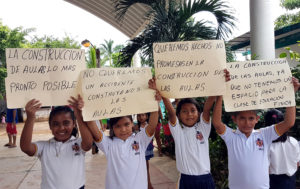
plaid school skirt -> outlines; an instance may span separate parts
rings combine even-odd
[[[215,185],[212,177],[211,174],[201,175],[191,175],[181,174],[180,180],[179,183],[179,189],[215,189]]]

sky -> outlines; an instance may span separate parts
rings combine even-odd
[[[99,18],[78,7],[74,6],[74,5],[62,0],[0,0],[0,18],[3,24],[11,28],[22,26],[24,28],[36,28],[36,32],[31,33],[31,35],[45,36],[44,35],[62,38],[67,35],[79,42],[85,39],[90,40],[95,46],[99,46],[102,43],[104,43],[104,39],[108,40],[110,39],[114,40],[114,45],[123,44],[128,40],[128,37],[123,34],[113,27]],[[237,27],[233,32],[232,38],[236,37],[249,31],[250,29],[249,0],[228,0],[230,4],[236,11],[236,18],[238,18]],[[274,11],[274,19],[281,14],[285,12],[279,5],[279,0],[268,0],[273,2],[272,7]]]

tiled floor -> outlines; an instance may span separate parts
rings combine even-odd
[[[41,168],[39,160],[35,157],[29,157],[20,150],[19,145],[20,134],[23,127],[23,123],[17,124],[18,130],[17,143],[18,147],[14,148],[8,148],[3,145],[7,143],[7,137],[4,126],[0,126],[0,189],[36,189],[40,188],[41,176]],[[150,169],[151,181],[154,189],[175,189],[177,180],[179,175],[176,169],[176,162],[167,156],[159,157],[157,156],[157,152],[155,149],[155,157],[150,160]],[[100,152],[94,156],[89,151],[86,156],[86,189],[101,189],[105,188],[105,183],[106,161],[105,156]],[[37,122],[34,128],[33,141],[42,140],[46,140],[52,137],[47,122]]]

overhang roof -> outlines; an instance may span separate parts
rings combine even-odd
[[[118,21],[116,18],[115,9],[112,0],[65,0],[65,1],[70,3],[85,10],[94,15],[100,18],[110,24],[130,38],[134,37],[141,32],[148,23],[148,22],[145,17],[145,13],[147,13],[149,9],[146,5],[137,3],[130,7],[124,17],[122,21]]]
[[[280,48],[297,43],[298,40],[299,42],[300,36],[300,23],[296,23],[296,24],[291,25],[274,31],[275,41],[275,49]],[[249,48],[250,48],[250,42],[251,34],[252,33],[248,32],[231,40],[227,43],[231,46],[231,50],[234,51],[241,50],[239,51],[244,51]]]

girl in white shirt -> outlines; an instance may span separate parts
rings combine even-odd
[[[195,99],[189,98],[181,99],[177,105],[176,112],[169,99],[163,97],[163,101],[165,105],[169,120],[170,130],[175,142],[176,167],[181,174],[179,182],[179,189],[201,188],[202,189],[214,189],[215,185],[210,170],[209,147],[209,143],[208,139],[210,134],[211,128],[210,111],[215,101],[215,97],[208,97],[204,105],[202,113],[198,103]],[[230,81],[230,73],[225,69],[224,71],[225,81]]]
[[[158,120],[158,111],[150,113],[149,123],[147,127],[136,134],[133,131],[134,124],[131,115],[113,118],[109,119],[110,132],[110,136],[106,136],[103,132],[99,132],[95,126],[95,122],[89,122],[88,125],[90,130],[93,135],[96,144],[105,155],[107,159],[107,167],[105,189],[147,189],[148,187],[145,153],[147,147],[153,138]],[[156,100],[161,100],[160,94],[156,94]],[[151,84],[154,80],[149,80],[149,86],[151,89]]]
[[[81,116],[81,112],[78,108],[78,100],[72,97],[69,102],[74,109],[74,112],[69,106],[59,106],[54,108],[51,112],[49,118],[49,125],[54,137],[49,140],[34,142],[32,142],[32,136],[35,119],[35,112],[41,107],[41,103],[37,100],[33,99],[28,102],[25,107],[27,118],[21,136],[20,142],[21,150],[25,153],[30,156],[36,155],[40,159],[42,167],[42,177],[41,188],[50,189],[84,189],[85,179],[85,152],[91,148],[93,140],[91,134],[86,125],[83,121]],[[75,115],[80,128],[81,138],[77,138],[77,129]]]
[[[270,175],[270,189],[295,189],[296,183],[296,173],[298,166],[297,164],[300,160],[300,151],[299,146],[296,139],[287,135],[287,132],[272,142],[269,155],[270,163],[269,173]],[[270,109],[265,115],[265,125],[267,126],[275,124],[280,122],[284,120],[284,116],[281,111],[274,109]]]

